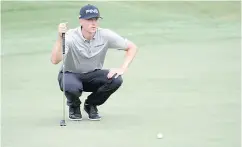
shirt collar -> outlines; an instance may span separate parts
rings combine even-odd
[[[81,30],[82,28],[82,26],[78,28],[81,38],[85,41],[88,42],[90,41],[85,38],[84,37]],[[96,39],[97,35],[96,31],[95,34],[92,39]]]

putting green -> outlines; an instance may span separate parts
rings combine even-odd
[[[98,6],[104,18],[101,23],[101,27],[113,29],[113,30],[135,42],[139,48],[137,56],[124,77],[123,86],[99,109],[103,119],[99,122],[90,122],[83,111],[84,120],[80,122],[72,122],[68,120],[65,129],[58,126],[62,116],[62,93],[58,90],[57,75],[60,65],[52,65],[50,61],[50,53],[57,35],[57,27],[60,22],[68,21],[71,28],[78,26],[78,10],[86,2],[1,2],[2,6],[1,12],[2,16],[1,30],[2,34],[1,40],[2,44],[1,60],[2,66],[2,110],[1,126],[2,136],[2,147],[64,147],[68,146],[103,147],[112,146],[121,147],[125,146],[134,147],[159,147],[163,146],[170,147],[240,147],[240,141],[240,25],[240,2],[89,2]],[[118,67],[123,63],[124,52],[109,50],[104,68]],[[164,139],[155,139],[158,132],[164,135]],[[88,93],[84,93],[80,100],[85,100]]]

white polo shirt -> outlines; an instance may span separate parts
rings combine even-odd
[[[81,27],[76,27],[78,28],[68,30],[66,34],[65,47],[66,45],[65,52],[65,71],[67,71],[75,73],[85,73],[90,72],[96,69],[102,69],[107,51],[109,48],[114,49],[124,50],[127,49],[127,39],[124,38],[109,29],[98,28],[93,38],[89,41],[84,38],[81,31]],[[62,71],[62,66],[61,69]]]

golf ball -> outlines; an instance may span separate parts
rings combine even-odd
[[[158,133],[157,136],[158,139],[162,139],[163,138],[163,134],[162,133]]]

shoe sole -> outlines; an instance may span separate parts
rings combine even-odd
[[[91,121],[100,121],[101,119],[102,118],[96,119],[87,118]]]
[[[81,121],[82,119],[83,118],[77,119],[68,118],[70,119],[68,120],[75,121]]]

